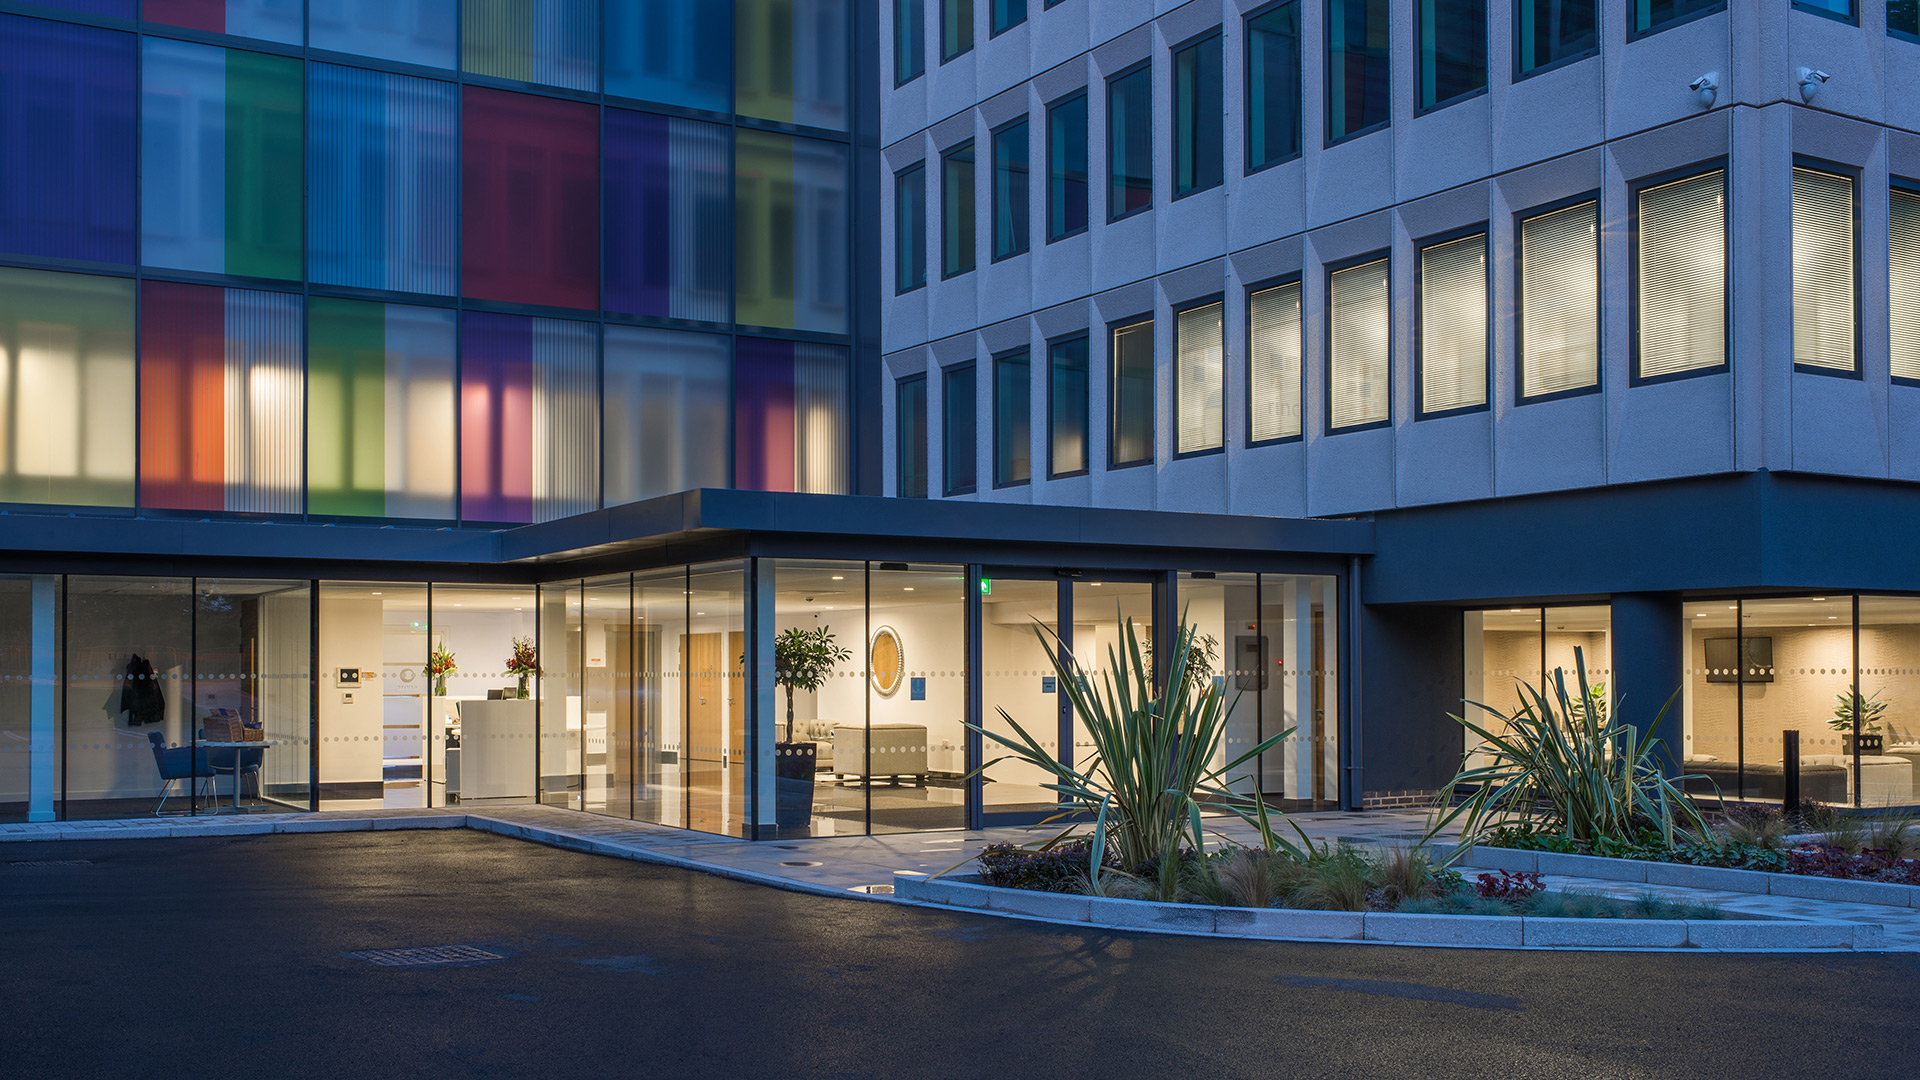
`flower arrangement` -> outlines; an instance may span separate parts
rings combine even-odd
[[[523,700],[529,698],[529,677],[542,674],[538,661],[538,655],[533,640],[529,638],[515,637],[512,643],[512,652],[505,666],[505,671],[518,677],[518,697]]]
[[[430,656],[427,672],[433,679],[433,692],[435,696],[445,696],[447,692],[446,680],[448,675],[457,671],[457,667],[454,654],[441,643],[435,647]]]

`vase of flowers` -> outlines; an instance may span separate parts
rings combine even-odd
[[[435,647],[430,656],[427,672],[433,681],[433,696],[447,696],[447,676],[457,671],[454,654],[446,648],[443,642]]]
[[[529,699],[529,681],[531,677],[541,674],[536,648],[531,638],[523,638],[515,637],[512,643],[512,652],[506,664],[506,672],[518,676],[517,695],[520,700]]]

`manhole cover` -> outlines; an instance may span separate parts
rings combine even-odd
[[[59,867],[92,866],[91,860],[80,859],[70,860],[29,860],[11,861],[6,864],[9,868],[26,869],[38,869]]]
[[[499,960],[503,956],[476,947],[456,945],[433,947],[367,950],[349,953],[348,956],[382,966],[412,966]]]
[[[879,885],[866,885],[853,887],[849,890],[874,895],[893,895],[895,890],[892,884],[881,884]]]
[[[780,865],[792,867],[806,867],[819,866],[824,865],[818,861],[803,861],[783,861]]]

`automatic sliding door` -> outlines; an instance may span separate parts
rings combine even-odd
[[[1057,580],[1023,580],[988,577],[982,591],[980,627],[982,724],[986,731],[1015,738],[1008,716],[1048,753],[1059,754],[1060,700],[1055,674],[1042,645],[1042,630],[1048,641],[1059,626],[1059,588]],[[1057,802],[1055,794],[1041,786],[1049,780],[1044,770],[1007,758],[1007,748],[991,739],[983,739],[983,761],[994,762],[984,770],[983,811],[987,814],[1033,814],[1051,811]]]

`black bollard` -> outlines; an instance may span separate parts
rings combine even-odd
[[[1784,788],[1783,793],[1783,809],[1790,814],[1799,806],[1801,800],[1800,769],[1800,732],[1796,730],[1787,730],[1782,733],[1782,760]]]

